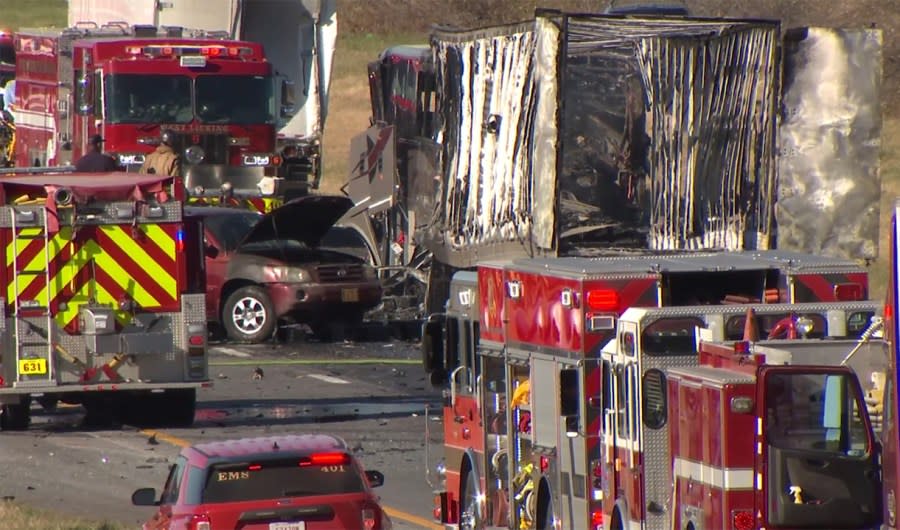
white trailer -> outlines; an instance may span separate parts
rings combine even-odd
[[[288,145],[297,145],[301,157],[310,161],[315,183],[321,177],[321,143],[328,107],[329,93],[337,33],[336,0],[70,0],[68,11],[69,27],[90,21],[99,25],[122,21],[132,25],[176,26],[210,31],[223,30],[233,38],[261,43],[276,72],[276,90],[281,108],[277,144],[279,150]]]

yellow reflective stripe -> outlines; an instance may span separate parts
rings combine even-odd
[[[50,240],[50,249],[49,256],[46,256],[42,247],[33,258],[22,270],[32,271],[37,270],[44,271],[46,266],[45,258],[52,262],[58,255],[71,237],[72,232],[69,227],[56,233]],[[26,290],[31,283],[37,280],[37,275],[20,276],[18,284],[19,288],[15,293],[15,282],[11,280],[8,286],[8,300],[12,300]],[[40,303],[46,300],[47,286],[45,285],[40,292],[35,295],[34,299]],[[12,251],[12,243],[7,248],[7,266],[15,266],[14,261],[11,257]],[[22,229],[22,232],[36,235],[40,234],[40,228]],[[30,242],[35,240],[31,239],[19,246],[20,252]],[[58,290],[50,290],[50,299],[55,296]]]
[[[176,244],[175,239],[171,236],[158,224],[149,224],[147,225],[140,225],[140,230],[160,248],[164,253],[175,261],[176,251]]]
[[[114,298],[100,283],[93,279],[91,279],[78,289],[66,303],[65,310],[58,311],[54,318],[60,327],[66,327],[77,317],[81,306],[91,302],[91,295],[93,294],[96,302],[103,304],[112,303],[115,309],[117,306],[117,302]],[[123,324],[127,323],[128,315],[123,312],[116,309],[116,319]]]
[[[17,245],[20,251],[24,249],[31,240],[24,239],[20,236],[34,236],[39,234],[41,230],[40,226],[31,228],[25,228],[19,231],[19,237],[15,237],[18,241]],[[14,253],[14,246],[12,241],[7,245],[6,254],[6,262],[7,268],[13,264]]]
[[[147,274],[155,280],[163,290],[174,298],[177,298],[177,283],[174,277],[157,262],[119,226],[105,226],[101,229],[128,255],[145,270]],[[106,271],[129,293],[128,282],[125,283],[108,269]],[[130,275],[116,263],[122,273],[130,279]],[[115,261],[110,258],[104,261]],[[159,305],[158,301],[153,305]]]
[[[120,264],[107,254],[103,252],[101,247],[93,240],[89,240],[82,248],[87,250],[91,258],[93,258],[97,266],[102,269],[126,292],[141,306],[146,307],[151,307],[158,306],[161,304],[138,283],[134,280]],[[111,297],[110,301],[114,301]]]

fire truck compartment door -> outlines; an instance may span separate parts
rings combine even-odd
[[[542,358],[536,356],[532,358],[531,391],[532,425],[533,443],[543,447],[556,447],[560,428],[560,413],[558,409],[560,390],[558,386],[559,379],[557,373],[556,361],[552,359]]]

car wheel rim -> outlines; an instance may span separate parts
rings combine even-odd
[[[232,312],[232,320],[238,330],[244,334],[251,335],[260,331],[266,323],[267,315],[265,307],[258,299],[251,297],[243,297],[234,306]]]

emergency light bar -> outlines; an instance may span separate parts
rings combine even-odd
[[[199,46],[179,46],[157,45],[148,45],[146,46],[130,46],[126,47],[126,53],[130,55],[144,55],[150,57],[181,57],[185,56],[196,57],[229,57],[233,58],[253,56],[253,49],[245,46],[223,46],[219,45]]]

